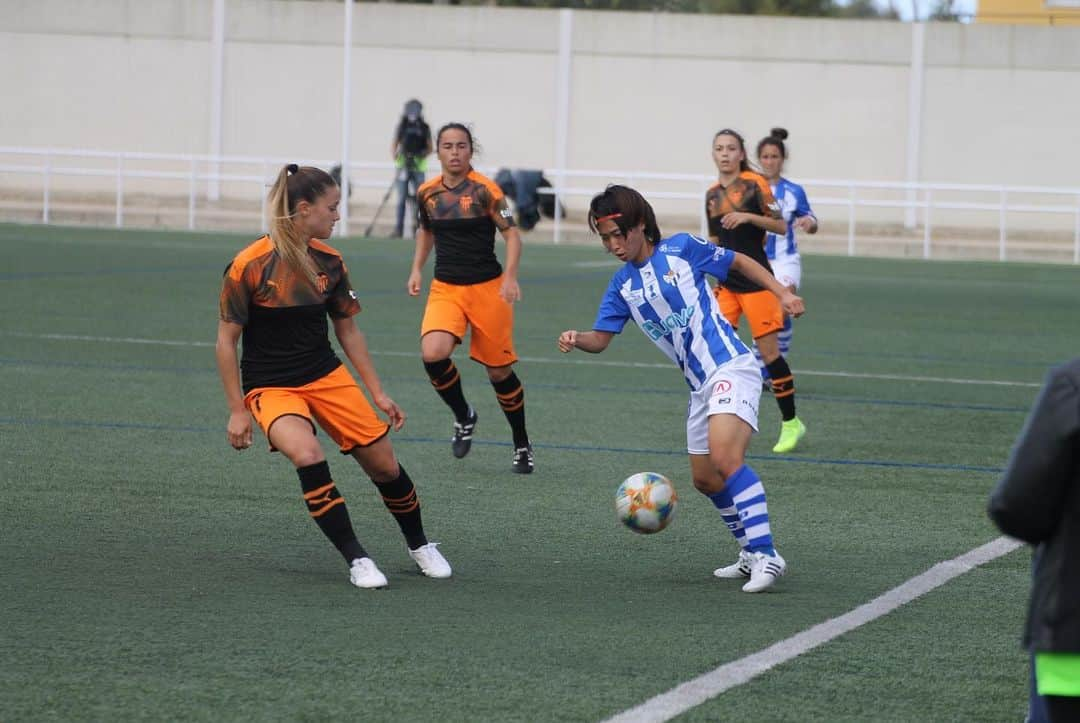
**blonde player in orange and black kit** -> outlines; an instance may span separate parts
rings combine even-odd
[[[419,223],[414,260],[406,286],[410,296],[420,295],[422,269],[433,247],[436,255],[434,275],[421,327],[422,359],[431,383],[455,416],[452,452],[458,459],[468,454],[478,415],[464,397],[460,375],[450,356],[471,326],[470,357],[485,366],[500,405],[510,425],[514,441],[513,472],[530,474],[534,467],[533,452],[526,429],[523,385],[511,367],[516,360],[512,337],[513,315],[512,304],[521,298],[517,275],[522,243],[503,193],[494,182],[471,169],[474,146],[471,130],[459,122],[442,126],[436,137],[436,151],[442,167],[441,175],[420,186],[417,199]],[[505,269],[501,267],[494,251],[495,229],[499,229],[507,244]]]
[[[766,179],[749,169],[743,137],[732,129],[723,129],[714,136],[712,154],[719,173],[719,180],[708,189],[705,197],[710,239],[719,245],[746,255],[772,272],[765,250],[766,233],[786,234],[787,228]],[[792,452],[806,432],[806,427],[796,415],[794,376],[779,349],[778,336],[784,325],[784,312],[773,294],[734,271],[715,291],[722,312],[729,323],[737,329],[740,316],[747,317],[752,335],[771,379],[771,387],[781,412],[783,421],[780,436],[772,451],[779,453]]]
[[[228,442],[239,451],[252,445],[252,415],[275,450],[285,455],[297,468],[304,500],[312,518],[349,563],[351,583],[362,588],[385,588],[387,580],[358,541],[344,501],[333,480],[315,429],[316,421],[345,454],[352,455],[375,484],[404,535],[410,555],[425,575],[438,578],[451,577],[450,565],[424,534],[419,503],[413,482],[397,460],[388,436],[390,426],[378,417],[354,379],[329,345],[328,316],[338,341],[378,407],[398,430],[404,424],[405,414],[383,390],[372,363],[365,339],[351,318],[361,310],[340,254],[321,240],[331,237],[342,193],[330,175],[318,168],[289,165],[281,169],[270,193],[271,232],[242,250],[225,269],[215,356],[230,412],[227,428]],[[238,368],[237,343],[243,337],[243,355]]]

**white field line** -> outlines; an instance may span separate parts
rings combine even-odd
[[[968,385],[1041,388],[1041,382],[1026,382],[1007,380],[994,380],[903,375],[809,370],[800,368],[798,374],[809,376],[835,377]],[[65,334],[47,334],[6,331],[0,331],[0,335],[48,340],[74,341],[191,347],[213,347],[215,343],[204,341],[182,341],[124,337],[113,337]],[[624,368],[669,368],[671,363],[614,361],[578,357],[533,357],[523,356],[518,359],[527,363],[585,365]],[[381,351],[371,350],[371,355],[384,356],[409,357],[418,356],[418,352]]]
[[[999,538],[950,560],[937,563],[927,571],[908,580],[871,601],[844,614],[826,621],[750,655],[728,663],[608,719],[605,723],[649,723],[667,721],[731,689],[747,682],[775,667],[880,617],[924,595],[954,578],[1017,549],[1024,543],[1005,537]]]

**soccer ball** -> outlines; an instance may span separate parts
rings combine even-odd
[[[677,502],[677,493],[671,481],[663,475],[650,472],[643,472],[632,475],[624,480],[617,489],[615,500],[615,507],[619,520],[633,531],[644,534],[656,533],[665,528],[671,521]]]

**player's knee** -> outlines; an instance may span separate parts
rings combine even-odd
[[[397,479],[400,475],[400,468],[396,459],[392,457],[388,460],[381,460],[364,469],[374,484],[383,484]]]
[[[695,475],[693,478],[694,487],[700,492],[707,495],[720,491],[723,487],[723,481],[719,479],[714,475],[710,475],[703,477]]]
[[[307,467],[324,461],[325,457],[320,446],[316,445],[312,447],[307,446],[291,451],[288,456],[295,467],[300,468]]]
[[[710,455],[710,459],[716,471],[717,477],[721,483],[721,489],[728,479],[744,464],[744,459],[742,455],[726,451]]]
[[[487,374],[491,383],[498,383],[503,381],[509,377],[513,371],[512,366],[495,367],[486,367]]]
[[[441,349],[429,349],[425,347],[421,351],[421,356],[423,364],[431,364],[450,359],[450,354]]]
[[[770,364],[778,359],[781,355],[778,345],[771,345],[767,348],[763,348],[759,345],[758,349],[759,355],[763,363]]]

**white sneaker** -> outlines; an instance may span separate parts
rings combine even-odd
[[[386,577],[377,567],[371,558],[366,557],[353,560],[350,569],[350,579],[353,584],[358,587],[368,589],[382,588],[388,586],[388,581]]]
[[[753,555],[744,549],[741,549],[737,561],[730,565],[715,569],[713,573],[715,577],[725,579],[732,579],[749,578],[751,575],[751,567],[753,559]]]
[[[451,567],[446,559],[437,549],[437,543],[429,543],[414,550],[409,549],[409,555],[416,563],[425,576],[435,578],[449,578],[452,574]]]
[[[772,586],[778,578],[786,572],[786,562],[778,553],[772,556],[762,553],[750,553],[753,559],[751,564],[750,579],[741,589],[745,592],[752,593],[761,592]]]

